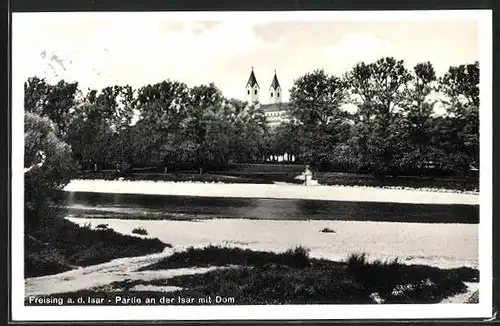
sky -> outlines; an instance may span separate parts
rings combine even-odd
[[[384,56],[392,56],[405,62],[405,66],[410,70],[416,63],[429,61],[433,64],[438,75],[443,75],[450,66],[478,61],[478,27],[476,21],[463,19],[400,19],[394,20],[344,19],[337,14],[335,19],[314,20],[312,16],[305,19],[297,15],[283,19],[277,14],[272,15],[252,14],[241,15],[197,16],[160,14],[113,14],[107,13],[93,14],[79,13],[54,15],[40,13],[36,14],[13,14],[13,60],[22,60],[22,65],[17,65],[26,78],[35,75],[54,79],[77,80],[84,91],[88,88],[99,89],[106,86],[119,84],[139,87],[169,79],[182,81],[191,86],[214,82],[222,91],[225,96],[245,99],[245,86],[253,65],[261,90],[261,98],[264,102],[275,70],[282,87],[285,102],[295,79],[315,69],[323,69],[328,73],[340,76],[348,71],[358,62],[372,62]]]

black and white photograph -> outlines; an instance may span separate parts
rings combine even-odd
[[[452,11],[194,12],[111,12],[14,13],[12,20],[12,315],[19,320],[136,320],[426,318],[491,317],[492,293],[491,247],[492,209],[492,117],[491,10],[458,10]]]

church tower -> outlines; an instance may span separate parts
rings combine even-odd
[[[282,102],[282,91],[277,77],[276,70],[275,71],[275,72],[271,85],[269,89],[269,103],[273,104]]]
[[[256,102],[259,102],[259,90],[260,88],[258,84],[254,73],[253,66],[252,67],[252,68],[250,76],[248,81],[246,85],[246,97],[249,104],[252,104]]]

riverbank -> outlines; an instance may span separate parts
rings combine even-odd
[[[261,184],[286,183],[297,184],[304,183],[296,177],[304,172],[306,166],[298,164],[235,164],[206,170],[201,174],[197,171],[190,170],[164,172],[163,169],[151,168],[135,169],[126,173],[121,173],[113,170],[91,171],[83,171],[79,173],[78,179],[101,180],[116,180],[121,179],[129,181],[150,181],[223,183],[236,184],[246,183]],[[314,172],[314,177],[320,185],[337,186],[371,187],[393,189],[420,189],[426,191],[431,191],[465,193],[477,193],[479,189],[479,176],[440,176],[382,175],[376,176],[372,174],[341,172],[319,172]]]
[[[24,273],[25,277],[39,276],[55,274],[87,266],[98,264],[122,257],[140,256],[153,253],[161,252],[167,247],[171,247],[169,243],[164,243],[156,239],[136,237],[132,234],[125,235],[109,229],[91,228],[91,224],[84,224],[74,223],[60,216],[47,217],[44,225],[27,232],[24,237],[25,260]]]
[[[421,204],[456,204],[479,205],[479,194],[461,193],[454,193],[438,191],[407,189],[395,189],[363,187],[327,186],[320,185],[316,186],[307,186],[291,184],[235,184],[188,182],[142,181],[110,180],[73,180],[63,189],[68,192],[84,192],[163,195],[211,197],[254,198],[295,199],[328,200],[370,202],[387,202]]]
[[[398,260],[398,268],[407,272],[411,270],[420,280],[409,281],[409,286],[400,285],[398,289],[411,292],[413,302],[461,302],[477,289],[476,280],[469,277],[453,279],[463,271],[478,270],[477,224],[436,224],[381,222],[330,221],[281,221],[234,219],[196,220],[189,221],[167,220],[128,220],[69,217],[70,221],[94,231],[101,224],[126,237],[133,235],[133,229],[140,228],[146,230],[148,235],[136,235],[144,239],[156,238],[163,242],[171,243],[173,247],[157,253],[144,256],[116,259],[107,263],[77,268],[63,273],[47,276],[27,278],[25,284],[26,298],[32,296],[77,297],[84,296],[109,298],[113,302],[116,295],[133,296],[138,298],[157,297],[173,294],[185,297],[223,294],[214,290],[214,286],[227,290],[236,289],[252,280],[261,282],[239,294],[240,300],[234,304],[268,303],[281,304],[285,302],[278,300],[286,294],[286,302],[293,303],[309,302],[354,303],[352,297],[342,295],[348,293],[358,296],[355,302],[373,303],[373,296],[351,281],[349,277],[340,282],[332,283],[328,277],[331,270],[342,271],[334,268],[342,265],[353,254],[365,253],[371,262],[378,259],[382,262]],[[326,264],[298,269],[305,260],[289,259],[281,253],[298,246],[308,248],[308,260],[322,261]],[[312,295],[302,291],[296,295],[295,289],[307,289],[306,284],[319,278],[324,282],[313,289]],[[321,288],[329,284],[332,297],[321,297]],[[270,292],[260,298],[253,295],[265,290]],[[419,291],[415,284],[425,285],[425,291]],[[275,289],[264,285],[275,283],[280,285]],[[243,264],[260,266],[242,266],[233,270],[234,265]],[[446,272],[451,269],[459,272]]]
[[[299,247],[278,253],[246,250],[235,248],[209,246],[201,249],[190,248],[141,257],[123,259],[47,277],[31,278],[26,280],[26,302],[32,304],[34,296],[57,299],[70,298],[76,301],[79,297],[100,298],[105,305],[118,305],[117,298],[135,298],[135,304],[147,304],[146,300],[166,298],[207,298],[204,302],[171,301],[169,305],[176,304],[316,304],[415,303],[464,302],[477,287],[472,286],[480,280],[478,270],[468,268],[444,269],[419,265],[404,265],[395,260],[385,261],[367,260],[365,255],[351,255],[344,260],[336,262],[309,257],[307,248]],[[217,298],[226,298],[226,302],[216,302]]]
[[[407,223],[393,222],[314,220],[268,220],[232,219],[178,220],[145,220],[131,219],[81,218],[73,216],[69,220],[80,225],[89,225],[93,228],[100,224],[106,224],[116,232],[126,235],[133,235],[132,231],[136,228],[146,229],[148,235],[141,237],[158,239],[163,242],[171,244],[177,250],[183,250],[191,246],[198,248],[213,245],[228,247],[237,247],[260,251],[281,252],[296,246],[303,246],[310,249],[309,255],[314,258],[341,261],[353,253],[366,253],[370,258],[383,260],[398,258],[401,264],[419,264],[443,268],[452,268],[465,267],[478,268],[478,224]],[[334,232],[320,232],[325,229],[329,229]]]

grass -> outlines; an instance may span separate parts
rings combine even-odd
[[[93,179],[116,180],[120,179],[132,181],[138,180],[159,181],[186,182],[223,183],[234,183],[245,184],[249,183],[264,184],[271,184],[275,182],[283,182],[300,184],[304,181],[294,179],[303,171],[303,167],[297,166],[290,168],[280,166],[274,167],[267,165],[262,167],[240,167],[233,169],[212,171],[203,174],[195,173],[151,173],[137,172],[128,175],[124,175],[111,171],[94,172],[90,171],[80,173],[79,179]],[[445,189],[459,192],[470,191],[478,191],[479,187],[478,177],[433,177],[407,176],[383,176],[377,177],[366,174],[331,172],[316,172],[314,178],[322,185],[357,186],[374,187],[402,187],[414,189],[430,188],[437,189]]]
[[[465,291],[466,287],[463,282],[478,282],[479,271],[468,268],[446,269],[417,265],[404,265],[395,260],[382,261],[378,260],[370,261],[365,254],[352,254],[343,263],[310,258],[305,247],[297,247],[282,253],[274,253],[210,246],[202,249],[190,248],[183,252],[179,252],[141,270],[157,270],[183,267],[232,265],[225,268],[220,268],[204,274],[178,276],[171,278],[148,281],[142,280],[127,280],[88,290],[66,293],[55,294],[54,297],[73,298],[88,296],[105,298],[105,304],[116,304],[114,300],[116,296],[140,298],[144,304],[146,298],[177,297],[195,297],[194,305],[200,304],[196,298],[221,296],[234,298],[234,305],[263,304],[374,304],[373,293],[377,293],[384,303],[437,303],[448,297]],[[167,293],[159,291],[132,291],[133,286],[139,285],[178,286],[183,289]]]
[[[176,252],[173,255],[169,256],[158,262],[141,268],[140,271],[193,267],[222,266],[236,265],[249,266],[262,266],[270,264],[280,265],[298,268],[302,268],[310,265],[310,261],[308,251],[306,248],[300,246],[279,254],[268,252],[254,251],[247,249],[221,247],[212,245],[200,249],[189,247],[186,251]]]
[[[132,231],[132,233],[137,234],[144,235],[148,235],[148,233],[146,229],[142,228],[134,228]]]
[[[144,255],[163,251],[165,247],[170,246],[157,239],[144,239],[137,237],[120,234],[110,229],[92,229],[90,224],[83,227],[59,217],[51,218],[48,224],[31,232],[25,236],[25,277],[30,277],[54,274],[80,266],[85,266],[102,263],[118,258]]]
[[[190,173],[136,173],[129,175],[121,175],[114,172],[82,172],[77,178],[84,179],[118,180],[120,178],[129,181],[158,181],[181,182],[193,182],[216,183],[230,183],[247,184],[251,183],[272,184],[272,181],[257,175],[255,176],[235,176],[219,174],[214,174],[206,173],[202,174]]]
[[[325,172],[317,172],[314,177],[320,184],[325,185],[359,186],[376,187],[405,187],[415,189],[425,188],[444,189],[459,191],[478,191],[479,187],[479,179],[476,177],[434,177],[407,176],[399,176],[395,177],[389,176],[385,176],[377,177],[370,175],[351,173]]]
[[[478,281],[478,271],[467,268],[452,269],[448,270],[426,266],[414,265],[408,266],[399,263],[395,260],[383,262],[379,260],[369,262],[365,255],[351,255],[344,264],[312,259],[300,268],[279,264],[266,265],[256,264],[247,265],[241,268],[218,270],[200,276],[192,275],[180,276],[168,280],[168,285],[183,287],[184,291],[178,291],[178,295],[215,295],[236,297],[240,304],[267,304],[340,303],[359,304],[372,302],[370,295],[376,292],[387,303],[440,303],[444,298],[466,291],[465,281]]]

